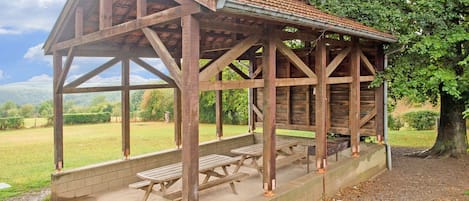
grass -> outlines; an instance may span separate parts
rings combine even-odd
[[[50,174],[54,172],[53,155],[53,131],[51,127],[45,128],[24,129],[18,130],[0,131],[0,182],[4,182],[10,184],[11,188],[0,190],[0,200],[15,196],[25,192],[32,191],[46,187],[50,184]],[[64,127],[64,162],[66,169],[69,169],[105,161],[114,160],[122,158],[121,149],[121,125],[117,123],[71,126]],[[131,124],[131,153],[133,156],[175,147],[173,140],[173,124],[167,124],[159,122],[150,122],[146,123],[135,123]],[[216,139],[215,134],[215,125],[200,124],[200,142]],[[224,125],[225,136],[233,136],[239,134],[247,133],[247,126],[240,126]]]
[[[0,182],[11,184],[12,188],[0,190],[0,201],[26,192],[48,187],[50,183],[50,174],[54,172],[53,155],[53,128],[36,128],[4,131],[0,131]],[[106,124],[64,126],[64,160],[66,169],[70,169],[100,162],[121,159],[121,123],[110,123]],[[134,156],[175,147],[173,140],[173,125],[160,122],[139,122],[131,124],[131,155]],[[431,147],[436,139],[435,131],[389,131],[389,141],[392,146],[422,147]],[[200,141],[202,142],[216,139],[215,134],[215,124],[201,124],[199,129]],[[224,125],[224,132],[226,137],[246,133],[247,126]],[[303,137],[314,137],[314,132],[308,131],[299,131],[278,129],[277,134],[282,135],[287,135]],[[263,130],[258,128],[257,133]]]

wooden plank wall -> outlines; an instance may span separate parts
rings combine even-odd
[[[277,128],[297,130],[315,130],[315,101],[314,86],[294,86],[290,87],[277,87],[276,122]],[[349,108],[350,84],[335,84],[329,86],[330,100],[330,112],[331,119],[329,131],[335,133],[346,135],[350,134],[349,127]],[[375,107],[375,89],[368,88],[369,82],[361,82],[360,93],[361,97],[360,102],[360,114],[361,118],[372,112]],[[288,62],[288,61],[282,54],[277,54],[277,78],[303,78],[307,76]],[[372,118],[369,122],[363,125],[360,130],[361,135],[366,136],[372,136],[376,135],[375,118]],[[334,77],[349,76],[349,71],[346,67],[348,64],[347,57],[337,70],[331,75]],[[314,69],[314,57],[309,57],[303,52],[297,52],[301,59],[312,69]],[[262,109],[263,92],[262,88],[257,88],[257,99],[256,104],[258,108]],[[262,123],[262,119],[258,117],[255,122],[259,127]],[[366,71],[362,69],[362,75],[368,75]],[[258,64],[262,63],[258,60]],[[331,55],[332,58],[336,55]]]

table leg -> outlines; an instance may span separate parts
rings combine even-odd
[[[142,201],[146,201],[148,198],[152,190],[155,183],[151,182],[150,183],[148,187],[142,200]]]
[[[244,155],[242,155],[240,160],[237,166],[233,172],[233,173],[237,173],[238,172],[240,168],[243,164],[246,159],[246,156]]]
[[[230,186],[232,190],[232,191],[234,194],[238,194],[236,190],[234,182],[232,182],[234,181],[230,182]],[[229,174],[227,170],[226,166],[222,166],[223,171],[225,174],[225,176],[228,176]]]

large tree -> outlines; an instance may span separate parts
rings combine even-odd
[[[463,116],[464,111],[469,114],[469,59],[468,55],[469,49],[469,35],[468,14],[469,0],[440,0],[436,1],[420,0],[389,0],[377,1],[355,0],[332,0],[328,1],[316,0],[309,1],[322,9],[339,15],[355,19],[368,25],[379,29],[392,31],[399,38],[399,42],[388,47],[388,52],[394,49],[400,50],[390,56],[390,67],[382,77],[389,83],[391,97],[397,99],[405,97],[418,102],[429,101],[433,103],[440,103],[440,118],[437,131],[437,138],[433,147],[415,155],[423,157],[431,157],[436,156],[441,157],[452,156],[456,157],[463,154],[467,154],[467,140],[466,125]]]

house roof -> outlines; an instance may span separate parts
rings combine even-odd
[[[347,34],[387,42],[396,42],[397,38],[392,35],[364,25],[358,22],[342,17],[340,17],[325,13],[317,9],[313,6],[306,2],[308,0],[219,0],[216,8],[230,10],[233,12],[242,13],[266,18],[279,20],[297,24],[316,27],[329,31]]]
[[[314,30],[319,31],[325,31],[345,34],[383,42],[396,42],[397,38],[390,34],[382,32],[349,19],[340,17],[325,13],[308,4],[305,0],[192,0],[208,8],[213,11],[206,11],[203,13],[211,13],[220,16],[230,13],[240,17],[248,17],[273,22],[297,25],[304,27],[310,27]],[[68,0],[65,5],[44,46],[45,53],[51,54],[51,49],[54,44],[61,41],[71,39],[73,35],[74,10],[79,6],[84,7],[86,19],[84,25],[84,35],[97,31],[97,24],[96,20],[98,11],[96,9],[98,0],[92,1]],[[135,12],[128,11],[124,12],[122,7],[117,7],[123,3],[133,5],[124,9],[129,9],[135,6],[135,0],[115,0],[113,13],[116,18],[116,24],[123,23],[127,20],[135,19]],[[160,0],[148,0],[149,12],[161,11],[158,5],[162,3],[170,6],[176,4],[174,1]],[[134,34],[134,39],[142,34]]]

